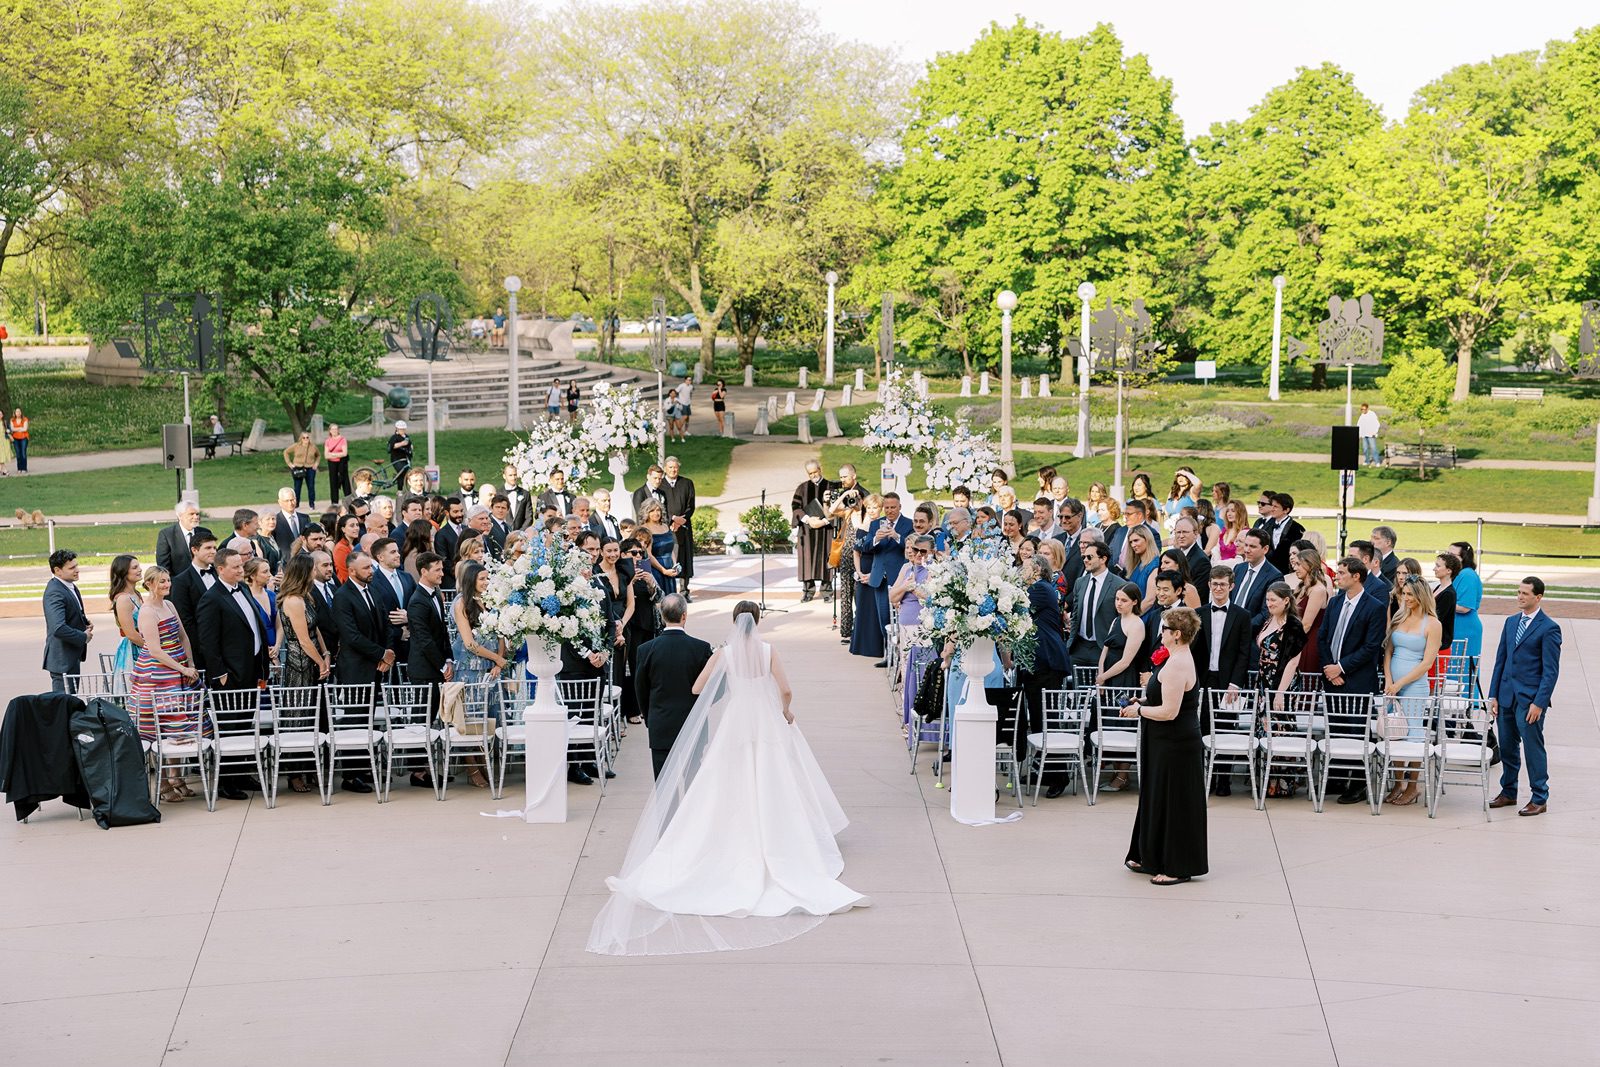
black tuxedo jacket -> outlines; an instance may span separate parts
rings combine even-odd
[[[380,681],[378,665],[388,647],[389,624],[383,616],[377,597],[373,596],[373,607],[369,610],[358,585],[354,580],[346,582],[336,590],[333,600],[333,614],[339,639],[339,652],[336,662],[337,681],[344,685],[367,685]]]
[[[336,655],[340,645],[340,636],[335,611],[333,596],[324,596],[320,586],[313,582],[312,593],[314,600],[315,621],[317,630],[321,634],[324,644],[330,655]],[[338,583],[334,581],[334,592],[337,593]]]
[[[653,498],[662,502],[666,507],[665,484],[663,480],[662,485],[653,491],[647,484],[641,486],[632,493],[632,501],[635,519],[642,521],[642,510],[645,502]]]
[[[156,563],[175,577],[179,569],[191,565],[192,557],[189,545],[189,533],[175,522],[160,531],[155,551]]]
[[[485,537],[487,552],[493,560],[503,560],[505,544],[510,530],[509,524],[502,526],[499,520],[491,518],[490,528]]]
[[[616,519],[611,515],[602,516],[597,512],[591,512],[588,528],[603,539],[620,540],[620,528]]]
[[[669,752],[697,698],[690,689],[712,654],[711,645],[680,630],[668,629],[639,647],[634,670],[634,684],[638,702],[645,715],[651,749]]]
[[[289,515],[280,509],[277,513],[277,522],[272,536],[279,548],[281,558],[285,560],[290,559],[291,548],[295,540],[311,527],[312,521],[305,513],[295,512],[293,523]]]
[[[416,587],[416,580],[403,570],[395,573],[401,584],[401,595],[397,597],[392,586],[379,568],[375,567],[370,585],[374,600],[384,617],[392,610],[408,610],[410,598]],[[405,637],[405,626],[389,624],[387,646],[396,652],[397,662],[407,662],[408,643]]]
[[[1199,587],[1203,587],[1206,583],[1204,575],[1209,573],[1211,566],[1210,559],[1198,539],[1185,554],[1185,560],[1191,580]]]
[[[197,611],[197,636],[192,635],[200,665],[206,672],[208,687],[234,690],[254,688],[265,675],[269,651],[264,630],[258,640],[249,612],[254,612],[254,605],[245,603],[249,595],[242,585],[236,587],[237,593],[232,593],[219,580],[200,600]]]
[[[1305,527],[1291,516],[1284,520],[1279,531],[1275,530],[1276,543],[1269,550],[1268,561],[1284,574],[1292,573],[1292,556],[1294,543],[1305,538]]]
[[[1231,603],[1227,606],[1225,620],[1220,635],[1214,625],[1213,606],[1209,598],[1198,611],[1202,625],[1194,645],[1194,657],[1201,685],[1205,688],[1225,688],[1231,684],[1243,690],[1247,684],[1253,630],[1248,613],[1242,608]],[[1214,675],[1210,670],[1211,649],[1220,640],[1219,668]]]
[[[443,681],[443,669],[452,658],[447,626],[443,614],[442,603],[431,596],[419,585],[412,593],[407,606],[410,634],[410,644],[408,660],[408,673],[411,684],[422,684]]]
[[[538,499],[538,510],[542,513],[545,509],[554,507],[562,518],[572,513],[576,494],[570,490],[556,491],[548,489],[541,493]]]
[[[455,587],[454,571],[462,532],[452,527],[447,521],[434,534],[434,551],[444,558],[444,573],[442,588],[451,589]]]
[[[172,604],[190,639],[192,647],[196,647],[198,640],[198,609],[200,601],[207,591],[205,583],[190,561],[171,573],[172,583],[168,598]]]
[[[1078,579],[1085,573],[1080,547],[1080,535],[1069,535],[1063,532],[1053,538],[1063,545],[1065,556],[1062,572],[1065,577],[1066,587],[1070,590],[1074,588]]]
[[[510,510],[509,521],[512,529],[519,530],[527,528],[531,521],[532,511],[532,499],[526,490],[520,487],[511,487],[502,489],[503,494],[507,497],[510,503]]]

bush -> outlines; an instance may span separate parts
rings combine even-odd
[[[696,554],[719,555],[723,553],[726,546],[716,510],[709,508],[699,508],[691,518],[691,530]]]
[[[742,542],[755,549],[765,548],[768,552],[789,550],[791,546],[790,538],[792,530],[788,514],[781,508],[775,505],[758,505],[740,513],[739,519],[745,535]]]

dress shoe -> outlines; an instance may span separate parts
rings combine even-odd
[[[1232,792],[1231,787],[1231,780],[1228,776],[1220,777],[1215,780],[1213,794],[1218,797],[1230,797]]]
[[[886,660],[881,660],[872,664],[874,668],[886,669],[888,665]]]
[[[409,784],[413,787],[434,789],[434,784],[429,775],[414,774],[409,777]]]
[[[1057,783],[1047,787],[1045,793],[1046,797],[1052,799],[1058,798],[1066,792],[1068,786],[1064,783]]]
[[[1493,799],[1489,804],[1490,809],[1497,809],[1505,807],[1514,806],[1516,803],[1515,799],[1504,794],[1500,794]]]
[[[249,792],[266,792],[263,786],[256,778],[247,776],[240,779],[235,783],[239,788]]]
[[[1338,798],[1337,803],[1342,804],[1354,804],[1368,801],[1368,792],[1365,785],[1357,785],[1348,789]]]
[[[231,786],[219,786],[217,790],[217,796],[222,799],[235,801],[248,799],[248,795],[244,790]]]
[[[1527,805],[1520,809],[1517,814],[1520,816],[1534,816],[1542,814],[1547,810],[1547,805],[1530,801]]]
[[[687,588],[682,588],[681,594],[686,604],[692,604],[694,599]]]
[[[567,779],[570,783],[586,785],[593,783],[593,778],[588,774],[576,767],[569,767],[567,775]]]
[[[801,602],[806,603],[811,602],[814,598],[815,595],[813,590],[809,588],[804,590]]]
[[[341,788],[347,792],[369,794],[374,792],[374,786],[365,780],[358,778],[349,778],[341,781]]]

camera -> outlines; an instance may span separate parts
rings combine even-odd
[[[842,507],[848,510],[858,507],[862,499],[862,493],[859,487],[853,487],[838,494],[837,503]]]

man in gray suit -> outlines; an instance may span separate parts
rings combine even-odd
[[[1115,594],[1120,581],[1109,569],[1109,552],[1103,541],[1080,538],[1084,573],[1075,583],[1072,598],[1070,653],[1074,666],[1098,666],[1102,646],[1116,617]]]
[[[156,552],[156,564],[174,575],[190,563],[190,538],[194,529],[198,527],[200,520],[200,510],[197,504],[187,500],[179,503],[175,506],[176,521],[171,525],[163,528],[158,537]]]
[[[53,692],[68,692],[76,689],[76,682],[88,653],[88,647],[94,627],[87,617],[82,597],[76,586],[79,574],[76,552],[59,548],[49,556],[49,565],[53,576],[43,591],[46,637],[43,667],[50,673]]]

